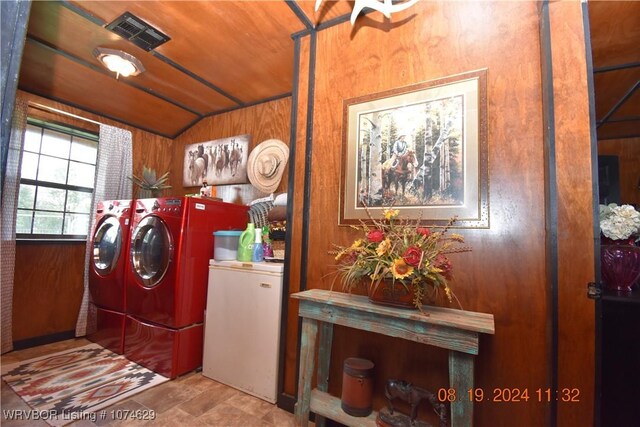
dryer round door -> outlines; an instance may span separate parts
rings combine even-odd
[[[112,216],[107,216],[102,219],[97,226],[93,238],[93,264],[94,268],[98,274],[104,276],[110,274],[117,265],[121,251],[122,243],[122,230],[118,219]]]
[[[173,243],[168,229],[165,223],[159,218],[155,216],[149,216],[142,219],[132,234],[131,240],[130,257],[133,270],[144,287],[153,288],[162,280],[168,269],[173,256]]]

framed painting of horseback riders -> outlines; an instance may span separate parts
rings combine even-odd
[[[417,219],[426,224],[443,225],[456,216],[455,228],[489,228],[486,69],[483,69],[343,101],[343,143],[339,214],[339,225],[349,225],[370,222],[370,217],[379,218],[383,209],[392,206],[400,211],[403,218]]]
[[[186,145],[184,154],[183,187],[201,186],[204,180],[209,186],[248,183],[247,162],[249,151],[250,135],[246,134],[194,144]]]

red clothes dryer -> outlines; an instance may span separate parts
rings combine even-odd
[[[92,254],[89,270],[89,281],[90,303],[94,305],[97,313],[96,324],[96,331],[88,334],[87,338],[121,355],[124,351],[125,293],[125,268],[127,264],[127,260],[132,200],[99,201],[96,206],[95,224],[91,237]]]
[[[125,357],[171,379],[200,366],[202,361],[203,324],[208,276],[208,263],[213,255],[213,232],[220,230],[241,230],[246,228],[248,207],[200,198],[183,197],[136,200],[132,219],[126,283],[127,315],[125,330]]]

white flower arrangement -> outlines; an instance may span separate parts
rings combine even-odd
[[[615,240],[622,240],[629,239],[632,235],[640,233],[640,213],[632,205],[623,205],[619,206],[614,203],[607,205],[600,205],[599,213],[600,221],[600,229],[605,237]]]

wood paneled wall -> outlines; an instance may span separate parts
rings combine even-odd
[[[199,187],[183,187],[182,182],[183,170],[184,148],[187,145],[245,134],[250,134],[250,151],[259,143],[268,139],[278,139],[289,145],[290,135],[291,97],[286,97],[280,99],[233,111],[209,117],[202,120],[175,139],[173,158],[171,166],[171,174],[175,179],[174,194],[186,194],[198,192]],[[215,194],[227,202],[246,204],[254,199],[266,195],[257,190],[250,184],[217,186]],[[287,192],[288,166],[275,193]]]
[[[49,335],[74,330],[82,296],[84,260],[84,244],[72,243],[18,243],[16,251],[16,269],[13,304],[13,341]],[[131,131],[133,139],[133,174],[141,174],[143,164],[162,172],[169,170],[173,151],[173,141],[87,112],[22,91],[18,91],[18,96],[28,101],[30,105],[41,105],[105,124],[120,127]],[[97,131],[97,125],[62,114],[53,114],[45,109],[31,109],[30,112],[39,117]],[[180,187],[174,181],[176,177],[171,175],[172,192],[181,187],[181,181],[177,181]]]
[[[308,226],[293,225],[293,250],[291,261],[291,291],[302,281],[309,288],[330,289],[334,262],[329,252],[333,243],[349,244],[356,236],[351,229],[337,226],[338,218],[343,106],[343,100],[482,68],[489,70],[487,91],[490,200],[490,229],[460,230],[474,251],[453,257],[455,280],[452,285],[464,309],[495,314],[496,335],[480,338],[480,354],[476,359],[476,385],[490,398],[496,389],[528,390],[530,399],[518,402],[483,402],[475,404],[475,425],[545,425],[552,405],[539,400],[535,390],[550,387],[548,372],[553,355],[550,338],[550,285],[547,281],[547,252],[545,244],[545,165],[539,6],[534,2],[420,2],[405,13],[394,15],[391,24],[372,13],[352,27],[347,23],[318,32],[314,76],[313,130],[311,150],[298,157],[305,145],[305,131],[310,35],[301,40],[296,169],[296,185],[293,193],[294,213],[301,215],[304,203],[304,156],[311,156],[310,168],[311,192],[307,207],[310,213]],[[402,378],[434,391],[448,386],[446,353],[423,346],[338,327],[335,332],[328,391],[340,397],[342,364],[347,356],[367,357],[376,363],[374,406],[380,408],[384,403],[382,389],[387,378]],[[573,335],[588,333],[593,320],[582,291],[593,269],[593,249],[586,244],[583,256],[562,271],[563,307],[567,308],[579,299],[575,309],[564,311],[563,323],[571,315],[578,328],[564,327],[561,338],[565,341],[563,363],[574,365],[564,378],[566,388],[590,384],[595,370],[591,359],[580,353],[568,354],[569,346],[580,341],[579,350],[592,351],[593,336]],[[581,183],[577,200],[565,189],[578,178],[590,185],[589,153],[585,153],[585,161],[573,162],[561,155],[557,169],[566,168],[561,197],[567,197],[558,209],[568,209],[573,201],[579,213],[589,213],[591,202]],[[591,420],[592,390],[581,390],[586,405],[565,406],[574,418]],[[296,364],[289,361],[294,344],[288,341],[285,392],[294,393]],[[572,144],[580,144],[580,155],[589,144],[587,120],[587,136],[581,143],[563,133],[562,153],[568,153]],[[580,105],[575,124],[584,135],[584,105]],[[570,10],[571,28],[566,36],[576,36],[574,24],[582,21]],[[567,114],[575,98],[556,100]],[[306,270],[300,270],[297,252],[308,254]],[[568,210],[560,222],[567,232],[581,229],[567,224]],[[594,237],[587,230],[592,219],[585,215],[586,234],[577,241]],[[303,248],[302,235],[308,229],[309,245]],[[297,320],[290,315],[289,330],[297,328]],[[575,372],[581,372],[586,381],[576,382]],[[565,75],[564,83],[575,83]],[[568,132],[572,124],[567,124],[562,132]]]
[[[83,281],[85,246],[83,242],[58,244],[54,243],[35,244],[18,242],[16,246],[13,304],[13,341],[46,336],[74,330],[83,293]]]
[[[559,426],[591,425],[594,419],[595,353],[595,303],[586,297],[586,283],[594,281],[594,227],[591,151],[591,140],[584,31],[580,1],[570,2],[549,2],[549,8],[553,81],[553,109],[555,120],[551,125],[555,130],[555,164],[557,199],[557,236],[558,350],[557,362],[559,395],[557,417]],[[562,389],[575,389],[579,394],[579,400],[566,402],[562,398]],[[546,232],[553,234],[555,230],[550,229]]]
[[[640,138],[628,138],[626,139],[604,140],[598,141],[598,155],[611,155],[618,156],[619,160],[619,178],[621,203],[626,204],[633,204],[640,209]]]

